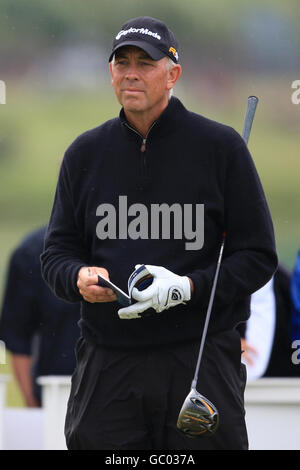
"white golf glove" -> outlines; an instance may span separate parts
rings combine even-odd
[[[141,318],[140,312],[141,313],[150,308],[152,308],[158,313],[182,303],[189,301],[191,297],[191,290],[189,278],[186,276],[181,276],[177,275],[163,267],[148,265],[144,265],[153,277],[153,281],[151,285],[144,290],[141,291],[134,287],[131,295],[137,302],[125,308],[121,308],[118,312],[119,317],[122,319],[130,319]],[[142,265],[137,265],[136,269],[140,267]]]

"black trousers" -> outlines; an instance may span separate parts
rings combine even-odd
[[[207,337],[200,369],[197,390],[215,404],[220,414],[220,427],[213,436],[193,439],[185,436],[176,427],[177,418],[185,397],[189,392],[194,373],[200,343],[176,345],[141,351],[127,351],[111,350],[93,346],[81,337],[77,345],[77,366],[72,378],[72,383],[66,418],[65,431],[67,446],[69,450],[180,450],[247,449],[248,445],[243,397],[246,380],[245,366],[241,362],[240,334],[236,331],[226,331],[214,336]]]

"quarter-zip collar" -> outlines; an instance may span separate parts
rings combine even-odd
[[[123,122],[124,126],[125,126],[131,131],[137,135],[142,139],[141,148],[140,147],[141,152],[145,152],[146,148],[147,139],[150,132],[155,125],[157,121],[154,121],[150,127],[147,133],[145,138],[133,127],[127,122],[127,120]]]
[[[184,117],[183,114],[187,113],[186,109],[177,97],[171,97],[168,105],[159,117],[151,126],[145,138],[132,126],[128,123],[123,107],[121,110],[119,116],[121,122],[123,126],[121,126],[129,131],[132,134],[139,137],[141,140],[141,149],[143,152],[143,146],[146,146],[148,138],[159,137],[164,136],[171,133],[175,133],[178,126]]]

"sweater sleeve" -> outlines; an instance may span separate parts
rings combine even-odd
[[[36,263],[34,258],[28,254],[27,250],[20,246],[13,253],[10,260],[2,307],[0,322],[0,338],[5,341],[5,344],[9,351],[15,354],[31,355],[32,343],[33,338],[40,328],[41,314],[37,306],[37,293],[36,289],[40,287],[41,281],[37,275]]]
[[[68,168],[65,155],[61,167],[58,181],[51,215],[45,239],[44,250],[41,256],[41,266],[43,278],[58,298],[59,297],[70,302],[82,301],[82,297],[77,287],[77,276],[80,268],[88,265],[88,254],[85,248],[83,238],[75,218],[74,204],[72,190]]]
[[[216,308],[220,309],[224,306],[241,300],[260,288],[269,281],[277,267],[277,259],[273,226],[267,202],[254,163],[246,145],[242,142],[230,152],[227,166],[224,189],[224,228],[226,235],[224,253],[220,269],[214,304]],[[205,269],[199,269],[186,274],[194,281],[194,291],[191,302],[195,303],[208,304],[219,251],[221,244],[221,233],[220,236],[220,245],[216,247],[216,254],[214,262]]]

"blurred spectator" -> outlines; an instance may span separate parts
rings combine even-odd
[[[290,292],[291,273],[285,267],[280,264],[273,278],[264,286],[251,296],[251,315],[247,323],[244,331],[240,330],[242,337],[242,349],[244,352],[242,356],[242,361],[246,364],[247,370],[248,381],[257,379],[261,377],[285,377],[300,376],[300,367],[292,363],[292,353],[291,322],[292,302]]]
[[[251,315],[247,323],[244,337],[242,340],[242,348],[243,352],[242,361],[247,365],[247,376],[248,380],[253,380],[262,376],[266,370],[269,362],[274,341],[275,331],[275,322],[276,310],[274,288],[274,277],[267,284],[257,291],[251,297],[251,301],[250,305]]]
[[[12,363],[16,378],[27,406],[41,406],[41,388],[36,382],[36,377],[44,375],[71,375],[75,367],[75,357],[74,352],[75,344],[80,333],[77,323],[79,319],[79,305],[68,303],[56,297],[42,279],[40,269],[40,254],[43,250],[44,238],[46,227],[42,227],[28,235],[13,252],[9,263],[8,274],[0,321],[0,339],[4,341],[7,349],[12,353]]]
[[[291,334],[293,340],[300,340],[300,251],[299,251],[294,268],[292,275],[291,284],[292,309]]]

